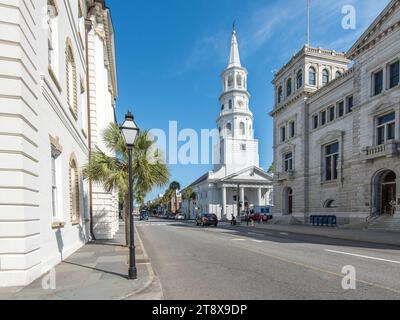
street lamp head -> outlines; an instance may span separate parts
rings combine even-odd
[[[135,122],[132,114],[129,110],[125,117],[125,121],[124,122],[120,128],[121,133],[128,148],[132,148],[133,147],[136,140],[140,131]]]

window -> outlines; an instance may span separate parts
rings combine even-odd
[[[381,145],[384,144],[389,141],[395,139],[395,114],[394,112],[380,117],[377,120],[377,128],[376,126],[377,134],[377,145]]]
[[[345,102],[341,101],[337,103],[337,114],[338,118],[342,117],[344,114],[344,103]]]
[[[312,121],[313,129],[317,129],[319,124],[319,119],[318,115],[314,115],[312,118]]]
[[[281,85],[278,90],[278,104],[280,104],[282,102],[283,98],[283,90]]]
[[[293,171],[293,153],[291,152],[284,155],[284,171],[286,172]]]
[[[232,100],[229,100],[229,109],[232,109],[233,108],[233,104]]]
[[[340,71],[336,71],[335,76],[335,78],[338,78],[342,76],[342,73]]]
[[[322,72],[322,85],[325,85],[329,83],[329,71],[326,69],[325,68]]]
[[[303,77],[302,70],[300,70],[297,72],[296,85],[297,89],[300,89],[303,85]]]
[[[66,68],[67,90],[67,102],[69,106],[75,117],[77,117],[78,112],[77,103],[77,82],[76,67],[74,57],[71,46],[69,44],[67,39],[66,50]]]
[[[240,89],[242,86],[242,79],[241,75],[238,74],[237,77],[237,85]]]
[[[221,108],[222,112],[225,108],[224,104],[222,104]]]
[[[71,158],[69,171],[70,183],[70,202],[71,220],[73,224],[75,224],[79,223],[80,216],[79,195],[79,177],[77,165],[75,160]]]
[[[228,87],[232,87],[233,85],[233,78],[234,77],[230,76],[228,78]]]
[[[338,172],[339,150],[339,143],[337,142],[332,144],[325,147],[325,180],[328,181],[337,180],[338,176]]]
[[[354,101],[353,96],[349,96],[348,98],[347,96],[346,103],[347,113],[351,113],[353,110],[354,105]]]
[[[232,131],[232,124],[230,123],[228,123],[226,127],[227,129],[227,134],[230,135]]]
[[[48,63],[55,76],[57,77],[59,76],[58,71],[58,27],[57,18],[58,14],[56,4],[55,6],[54,0],[47,0],[47,16],[48,38]]]
[[[80,0],[78,0],[78,16],[79,32],[82,42],[82,44],[84,44],[85,26],[85,18],[83,12],[82,4]]]
[[[60,151],[58,150],[53,146],[51,148],[51,162],[52,194],[51,192],[52,198],[52,213],[53,221],[55,221],[59,220],[59,215],[60,211],[59,206],[59,161]]]
[[[246,144],[242,144],[241,147],[241,149],[242,151],[246,151],[247,147]]]
[[[241,135],[245,135],[246,133],[245,126],[244,122],[241,122],[240,125],[240,131]]]
[[[281,142],[285,142],[286,140],[286,127],[284,126],[280,128],[280,140]]]
[[[399,85],[399,78],[400,74],[399,67],[399,61],[394,62],[396,63],[392,63],[389,67],[389,88],[392,88]]]
[[[292,93],[292,79],[290,79],[292,78],[288,79],[287,83],[286,92],[286,96],[289,97]]]
[[[375,96],[380,94],[383,90],[383,70],[381,70],[373,74],[373,95]]]
[[[320,114],[321,126],[325,125],[326,124],[327,116],[326,118],[327,113],[325,109],[324,111],[321,111]]]
[[[295,122],[293,121],[292,120],[289,124],[289,138],[293,138],[295,135]]]
[[[314,67],[310,67],[309,72],[309,85],[315,86],[316,84],[316,71]]]
[[[333,105],[331,108],[330,106],[328,113],[329,111],[329,115],[328,118],[329,122],[331,122],[335,120],[335,108]]]
[[[85,80],[81,79],[80,84],[80,107],[82,123],[82,127],[86,134],[87,134],[88,123],[87,110],[87,106],[86,108],[87,103],[87,99],[85,90],[84,81]]]

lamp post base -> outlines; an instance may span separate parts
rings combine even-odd
[[[137,271],[136,267],[132,267],[134,268],[129,268],[129,271],[128,276],[130,280],[136,280],[137,278]]]

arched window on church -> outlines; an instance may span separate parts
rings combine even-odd
[[[242,122],[240,124],[240,129],[241,135],[245,135],[246,133],[245,124],[246,123]]]
[[[232,124],[231,123],[227,123],[226,127],[227,131],[227,135],[230,135],[232,132]]]
[[[337,78],[341,77],[342,73],[340,71],[336,71],[335,78]]]
[[[234,77],[230,76],[228,78],[228,88],[232,87],[233,85],[233,78]]]
[[[242,86],[242,76],[239,74],[238,73],[236,80],[237,78],[237,84],[238,88],[241,88]]]
[[[232,109],[233,108],[233,104],[232,100],[229,100],[229,109]]]

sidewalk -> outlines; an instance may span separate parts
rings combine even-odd
[[[115,240],[111,241],[98,241],[87,244],[55,268],[55,286],[52,285],[51,272],[26,287],[20,288],[0,288],[0,299],[7,300],[109,300],[136,299],[162,299],[162,292],[158,280],[154,275],[150,262],[137,232],[135,232],[136,256],[138,280],[127,280],[129,254],[128,248],[124,247],[125,241],[125,228],[122,223]],[[43,289],[42,281],[46,285],[56,289]]]
[[[362,229],[350,229],[338,227],[333,228],[325,227],[315,227],[303,225],[284,225],[262,224],[255,223],[254,226],[250,225],[246,227],[246,223],[242,223],[238,228],[257,230],[264,230],[282,232],[298,234],[319,236],[337,239],[359,241],[380,244],[400,246],[400,233],[397,232],[381,231]],[[229,227],[233,229],[236,227]]]

